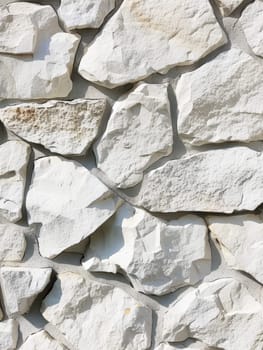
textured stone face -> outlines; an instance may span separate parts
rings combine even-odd
[[[44,331],[41,331],[29,336],[19,349],[22,350],[67,350],[67,348],[51,337],[50,337],[48,333]]]
[[[191,64],[214,50],[226,42],[225,35],[218,24],[208,1],[183,0],[185,1],[163,0],[159,1],[153,0],[125,0],[118,11],[106,24],[102,31],[88,48],[80,63],[79,72],[86,79],[107,87],[113,87],[140,80],[156,72],[164,73],[174,66]]]
[[[205,64],[192,72],[183,74],[176,88],[176,94],[178,105],[178,132],[183,141],[196,145],[201,145],[211,143],[219,143],[231,141],[251,142],[252,141],[263,140],[263,130],[262,126],[263,106],[262,98],[263,90],[263,67],[258,61],[242,51],[237,49],[232,49],[219,55],[213,60]]]
[[[18,337],[18,325],[17,321],[13,320],[8,320],[0,322],[0,350],[15,350],[16,348]]]
[[[172,153],[173,139],[173,133],[167,89],[167,85],[157,84],[141,84],[128,94],[122,97],[114,104],[112,113],[108,122],[106,130],[102,137],[97,143],[95,147],[95,152],[97,160],[97,165],[118,187],[125,188],[133,186],[139,183],[143,177],[143,171],[153,163],[159,159]]]
[[[91,237],[90,245],[87,250],[83,266],[91,271],[111,271],[116,273],[119,267],[125,272],[132,283],[134,288],[147,294],[153,294],[160,295],[169,293],[182,286],[196,283],[210,272],[210,249],[207,237],[207,228],[203,220],[197,216],[189,215],[167,222],[156,218],[144,211],[139,209],[135,211],[131,206],[123,205],[108,224],[104,225],[102,235],[98,233]]]
[[[108,349],[123,350],[145,350],[149,348],[151,343],[151,326],[152,320],[151,310],[146,307],[118,288],[92,281],[85,280],[81,275],[70,273],[64,273],[59,275],[59,279],[55,284],[48,296],[44,299],[42,307],[42,314],[49,322],[57,327],[64,335],[69,343],[72,344],[72,348],[80,350],[103,350]]]
[[[263,164],[263,157],[261,153],[245,147],[235,147],[227,149],[210,151],[199,153],[184,159],[169,161],[162,167],[152,170],[145,176],[139,193],[135,200],[136,204],[142,206],[151,211],[169,212],[188,211],[222,212],[230,213],[236,210],[253,210],[262,203],[263,187],[262,188]]]
[[[20,226],[9,223],[0,223],[0,262],[7,261],[21,261],[24,255],[26,247],[26,242],[24,234],[25,229]]]
[[[224,16],[227,16],[231,14],[236,8],[244,2],[244,0],[215,0],[215,1],[219,8],[221,12]]]
[[[0,119],[9,130],[28,141],[41,144],[51,151],[65,155],[70,154],[74,154],[79,155],[84,153],[88,148],[97,135],[102,118],[105,110],[106,104],[106,100],[92,100],[78,99],[71,101],[50,101],[42,104],[30,103],[10,106],[0,110]]]
[[[114,214],[121,202],[112,192],[85,168],[76,162],[53,156],[42,158],[35,162],[34,172],[32,182],[27,197],[26,205],[30,223],[42,223],[39,238],[39,249],[42,256],[52,258],[59,254],[66,249],[80,242],[94,232],[108,219]]]
[[[198,341],[194,342],[187,341],[182,343],[177,343],[176,345],[172,345],[167,343],[160,344],[155,350],[217,350],[216,348],[207,346],[201,342]]]

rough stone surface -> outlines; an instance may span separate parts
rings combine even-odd
[[[161,344],[154,350],[219,350],[216,348],[207,346],[201,342],[197,341],[194,342],[190,340],[182,343],[178,343],[175,345],[170,344],[166,343]]]
[[[188,65],[198,60],[222,45],[226,42],[226,38],[215,17],[209,1],[203,1],[187,0],[183,1],[165,0],[160,1],[152,0],[124,0],[120,8],[112,18],[107,22],[102,31],[89,46],[80,63],[79,72],[86,79],[108,87],[113,87],[140,80],[156,72],[165,73],[175,65]]]
[[[0,270],[0,282],[5,306],[8,316],[13,318],[28,312],[32,304],[39,293],[42,292],[49,282],[52,270],[49,268],[42,268],[44,269],[37,268],[15,267],[2,267]]]
[[[58,10],[58,14],[60,18],[64,24],[68,29],[83,28],[97,28],[101,26],[106,16],[114,9],[115,5],[115,0],[62,0],[60,6]]]
[[[64,97],[68,95],[72,88],[72,83],[70,77],[72,67],[75,54],[79,41],[79,36],[63,32],[58,24],[56,13],[51,6],[44,6],[36,4],[23,2],[18,2],[7,5],[7,9],[11,15],[21,15],[26,16],[31,19],[36,27],[37,35],[36,43],[33,55],[0,55],[0,73],[1,77],[0,88],[0,98],[5,99],[32,99],[45,98]]]
[[[169,293],[182,286],[196,283],[210,272],[210,249],[207,236],[207,227],[203,220],[197,216],[191,215],[182,216],[181,218],[167,222],[156,218],[141,209],[135,210],[127,205],[123,205],[111,220],[103,228],[103,232],[92,236],[86,254],[83,266],[91,271],[104,271],[117,272],[120,267],[127,275],[136,289],[145,293],[160,295]]]
[[[196,145],[234,141],[250,142],[251,141],[263,140],[263,130],[262,125],[263,105],[262,101],[263,89],[263,67],[261,63],[244,52],[238,49],[232,49],[219,55],[213,60],[203,65],[199,68],[193,71],[182,75],[176,88],[176,93],[178,105],[178,131],[180,136],[183,141]]]
[[[195,211],[231,213],[236,210],[254,210],[262,203],[263,189],[262,181],[263,171],[263,154],[246,147],[233,147],[233,148],[213,150],[192,155],[183,159],[169,161],[161,167],[150,171],[144,178],[139,194],[134,200],[137,204],[151,211],[162,212]]]
[[[263,309],[262,304],[249,293],[245,285],[234,279],[230,278],[222,278],[211,282],[204,283],[181,298],[169,309],[164,317],[163,336],[168,341],[182,341],[189,337],[200,340],[210,346],[215,346],[227,350],[235,350],[240,348],[242,342],[242,348],[248,350],[261,350],[263,339]]]
[[[263,28],[262,24],[263,12],[263,0],[255,0],[252,4],[248,5],[242,13],[240,20],[242,27],[248,43],[255,54],[259,56],[263,57]]]
[[[20,226],[9,223],[0,223],[0,262],[7,261],[21,261],[24,255],[26,247],[26,241],[24,233],[26,229]]]
[[[224,16],[228,16],[240,5],[245,1],[243,0],[215,0],[215,1],[219,8],[221,12]]]
[[[18,323],[14,320],[8,320],[0,322],[0,350],[14,350],[18,348],[16,348],[18,337]]]
[[[159,159],[170,154],[173,147],[173,132],[170,112],[170,108],[166,84],[141,84],[114,104],[112,113],[105,132],[96,145],[95,150],[97,165],[118,187],[125,188],[133,186],[139,183],[143,177],[143,171],[153,163]]]
[[[0,110],[0,119],[9,130],[28,141],[41,144],[51,151],[65,155],[70,154],[81,154],[85,152],[97,135],[102,118],[105,110],[106,104],[106,100],[92,100],[78,99],[71,101],[51,101],[41,104],[31,103],[9,106]]]
[[[128,350],[145,350],[150,347],[151,341],[152,314],[150,309],[149,309],[120,289],[112,286],[93,281],[86,280],[80,275],[72,273],[65,273],[58,275],[59,279],[55,284],[49,295],[43,300],[42,314],[49,322],[57,327],[65,336],[68,342],[72,344],[72,348],[80,350],[101,350],[110,349],[119,350],[123,349]]]
[[[245,214],[247,215],[227,216],[211,216],[207,217],[208,224],[213,237],[217,240],[224,257],[229,266],[235,269],[244,271],[250,274],[261,283],[263,283],[263,262],[262,258],[263,254],[263,222],[260,216],[252,214]]]
[[[28,337],[21,347],[18,349],[23,350],[67,350],[67,348],[56,340],[51,337],[46,331],[40,331]]]
[[[80,242],[94,232],[108,219],[114,214],[121,202],[110,190],[85,168],[76,162],[54,156],[39,159],[35,161],[34,172],[32,182],[27,197],[26,205],[30,223],[42,223],[39,236],[39,249],[42,256],[52,258],[59,254],[66,249]]]
[[[28,161],[30,156],[30,147],[26,143],[19,141],[8,141],[1,145],[0,146],[0,216],[12,222],[18,221],[22,216],[22,208],[26,178]]]

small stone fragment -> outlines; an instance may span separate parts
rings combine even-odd
[[[59,329],[74,349],[83,350],[103,350],[107,349],[122,350],[145,350],[149,348],[151,344],[152,313],[151,310],[119,288],[86,279],[78,274],[67,272],[58,275],[58,280],[49,294],[44,300],[42,306],[42,313],[46,320]]]
[[[255,59],[246,53],[238,49],[232,49],[218,55],[215,59],[203,65],[199,68],[191,72],[183,74],[178,83],[176,89],[176,93],[178,105],[178,131],[179,135],[183,141],[197,146],[210,143],[218,143],[232,141],[250,142],[254,141],[263,140],[263,130],[262,126],[263,118],[263,105],[262,101],[263,89],[263,66]]]
[[[20,315],[27,313],[38,294],[43,291],[49,282],[52,270],[49,268],[38,268],[16,267],[2,267],[0,270],[0,282],[5,306],[8,316],[14,318]]]
[[[26,204],[30,223],[42,223],[39,238],[39,249],[41,255],[48,258],[52,258],[59,254],[66,249],[82,241],[95,231],[107,220],[113,215],[122,202],[121,200],[83,166],[76,162],[67,160],[60,157],[52,156],[54,157],[47,157],[36,160],[34,170],[32,181],[27,197]]]
[[[43,104],[31,103],[9,106],[0,110],[0,119],[9,130],[28,141],[41,144],[51,151],[65,155],[72,154],[81,155],[87,150],[97,135],[102,118],[105,110],[106,104],[106,100],[95,100],[77,99],[72,101],[49,101]]]
[[[16,222],[21,219],[22,215],[21,211],[22,209],[26,179],[27,167],[31,151],[30,146],[23,142],[19,141],[9,141],[0,145],[0,216],[12,222]]]
[[[58,10],[58,14],[60,18],[64,24],[69,30],[73,29],[92,28],[99,28],[102,24],[106,16],[114,9],[115,5],[115,0],[61,0],[61,4]]]
[[[245,1],[243,0],[215,0],[223,16],[227,16],[231,15],[232,12],[240,5]]]
[[[46,331],[40,331],[36,333],[29,336],[19,349],[20,350],[67,350],[65,346],[61,344],[56,340],[51,337]]]
[[[7,261],[11,261],[18,262],[22,260],[25,252],[26,246],[26,240],[24,235],[25,229],[21,226],[9,223],[0,223],[0,262]]]
[[[204,282],[199,287],[192,290],[187,293],[181,298],[164,314],[163,333],[164,340],[171,342],[177,342],[182,341],[188,338],[194,338],[203,342],[209,346],[214,346],[226,350],[239,350],[242,343],[242,349],[251,350],[262,350],[263,336],[263,309],[262,304],[251,295],[245,285],[232,278],[222,278],[211,282]]]
[[[17,321],[13,320],[8,320],[0,322],[0,350],[13,350],[17,349],[16,344],[17,346],[18,334],[18,325]]]
[[[171,160],[161,167],[153,170],[145,175],[138,195],[133,200],[136,205],[141,206],[151,211],[161,212],[195,211],[231,213],[237,210],[255,210],[263,201],[263,154],[246,147],[234,147],[232,148],[213,150],[192,155],[188,157],[177,160]]]
[[[203,220],[197,216],[191,215],[186,215],[176,220],[166,222],[155,217],[140,209],[135,210],[127,205],[123,205],[111,220],[103,226],[103,231],[92,236],[88,247],[83,265],[88,271],[108,271],[116,273],[119,268],[126,273],[136,290],[149,294],[161,295],[169,293],[182,286],[195,284],[210,272],[211,257],[207,234],[207,227]]]
[[[95,147],[95,153],[97,161],[97,165],[119,188],[125,188],[133,186],[139,183],[143,177],[143,171],[156,161],[172,152],[173,142],[173,132],[170,111],[170,107],[166,84],[143,84],[137,86],[133,91],[122,97],[114,105],[105,133],[97,143]]]
[[[240,19],[241,24],[248,43],[254,53],[259,56],[263,57],[263,28],[262,24],[263,20],[263,0],[256,0],[245,8]]]
[[[190,65],[222,45],[226,42],[226,37],[215,17],[211,6],[208,0],[199,1],[193,0],[176,1],[172,0],[124,0],[120,8],[107,23],[95,39],[89,46],[80,63],[79,72],[85,79],[110,88],[141,80],[154,73],[167,73],[170,68],[179,65]]]

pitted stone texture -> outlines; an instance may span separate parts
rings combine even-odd
[[[16,222],[22,218],[22,209],[26,179],[27,167],[31,151],[30,146],[23,142],[19,141],[8,141],[1,145],[0,146],[0,216],[12,222]]]
[[[233,147],[233,148],[213,150],[196,154],[182,159],[169,161],[161,167],[153,170],[146,174],[142,183],[139,194],[133,199],[134,203],[151,211],[160,212],[197,211],[230,213],[236,210],[254,210],[262,203],[263,193],[263,185],[262,181],[263,173],[263,154],[245,147]]]
[[[226,37],[215,17],[209,1],[183,0],[185,1],[163,0],[159,1],[153,0],[124,0],[120,8],[113,17],[109,20],[96,38],[89,46],[80,63],[79,72],[85,79],[110,88],[141,80],[155,72],[167,73],[170,68],[179,65],[189,65],[205,56],[226,42]]]
[[[0,86],[0,98],[5,99],[30,99],[47,98],[64,97],[68,95],[72,88],[72,84],[70,76],[76,51],[79,43],[79,36],[63,32],[59,26],[55,10],[50,6],[44,6],[36,4],[23,2],[17,2],[7,5],[8,11],[13,15],[21,15],[26,16],[32,20],[37,29],[37,37],[36,44],[33,55],[0,55],[0,73],[1,77]]]
[[[245,1],[243,0],[215,0],[221,12],[224,16],[228,16],[240,5]]]
[[[49,268],[38,268],[16,267],[2,267],[0,270],[0,282],[6,311],[9,317],[14,318],[18,316],[28,312],[31,306],[38,294],[42,292],[49,282],[52,270]]]
[[[25,252],[26,246],[26,240],[24,234],[26,230],[25,228],[11,223],[3,223],[2,224],[0,220],[0,262],[6,261],[10,261],[17,262],[22,260]]]
[[[244,271],[250,274],[261,283],[263,283],[263,222],[260,216],[252,214],[246,214],[248,215],[226,216],[209,216],[207,219],[212,236],[216,239],[219,244],[222,253],[226,261],[231,268]]]
[[[116,196],[101,182],[85,168],[78,163],[54,156],[55,157],[47,157],[36,160],[34,170],[32,181],[27,197],[26,204],[30,223],[41,223],[39,238],[39,249],[42,256],[52,258],[59,254],[66,249],[80,242],[94,232],[107,220],[112,216],[122,201]]]
[[[82,276],[74,273],[67,272],[59,275],[58,280],[49,294],[43,301],[42,309],[42,313],[46,320],[59,329],[74,349],[83,350],[103,350],[107,349],[122,350],[145,350],[149,348],[151,343],[151,338],[152,316],[151,310],[119,288],[89,280],[85,280]]]
[[[263,140],[263,130],[262,126],[263,104],[262,100],[263,90],[263,66],[258,61],[239,49],[232,49],[217,56],[216,58],[193,71],[182,75],[176,87],[176,93],[178,105],[178,133],[182,140],[193,145],[201,145],[211,143],[218,143],[230,141],[237,141],[248,142],[252,141]]]
[[[170,111],[170,107],[166,84],[139,84],[133,91],[122,97],[115,103],[105,132],[102,137],[97,143],[95,147],[95,153],[97,161],[97,165],[119,188],[125,188],[133,186],[137,184],[142,180],[144,170],[156,161],[172,152],[173,140],[173,132]]]
[[[221,349],[228,350],[234,350],[239,349],[242,343],[242,349],[251,350],[261,350],[263,339],[263,309],[262,304],[249,293],[246,286],[231,278],[223,278],[210,282],[206,282],[202,284],[197,288],[190,291],[180,298],[166,313],[164,317],[163,332],[163,336],[166,341],[182,341],[189,337],[200,340],[210,346],[215,346]]]
[[[89,147],[97,135],[102,118],[105,110],[106,104],[106,100],[94,100],[79,99],[71,101],[51,101],[41,104],[31,103],[9,106],[0,110],[0,119],[9,130],[28,141],[41,144],[48,149],[53,152],[59,153],[64,155],[73,154],[79,155],[84,153]]]
[[[211,257],[207,234],[207,228],[203,219],[193,215],[185,215],[178,219],[167,222],[154,217],[143,210],[133,208],[127,205],[123,205],[109,222],[104,225],[101,233],[97,233],[91,237],[90,244],[87,250],[83,266],[90,271],[107,271],[116,273],[119,268],[126,273],[136,290],[149,294],[161,295],[169,293],[184,285],[195,284],[210,272]]]
[[[18,323],[14,320],[8,320],[0,322],[0,350],[13,350],[17,349],[16,344],[17,346],[18,334]]]
[[[115,0],[62,0],[60,6],[58,10],[58,14],[61,20],[64,24],[69,30],[79,28],[77,29],[88,28],[99,28],[102,24],[106,16],[114,9],[115,5]]]
[[[263,57],[263,28],[262,24],[263,20],[263,0],[256,0],[245,8],[240,19],[241,24],[248,43],[254,53],[259,56]]]
[[[20,350],[67,350],[67,348],[56,340],[51,337],[46,331],[40,331],[36,333],[29,336],[19,349]]]

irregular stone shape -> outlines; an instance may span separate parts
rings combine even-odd
[[[83,154],[88,148],[97,135],[102,118],[105,110],[106,104],[106,100],[94,100],[79,99],[71,101],[51,101],[41,104],[31,103],[9,106],[0,110],[0,119],[8,129],[30,142],[39,143],[51,151],[63,154]]]
[[[245,1],[243,0],[215,0],[215,1],[219,8],[223,16],[228,16],[240,5]]]
[[[90,280],[86,280],[80,275],[73,273],[67,272],[59,275],[58,280],[49,294],[43,301],[42,313],[46,320],[57,327],[74,349],[83,350],[103,350],[107,349],[122,350],[140,350],[149,349],[151,342],[152,315],[151,310],[119,288],[97,282]]]
[[[83,266],[90,271],[108,271],[116,273],[119,267],[126,272],[136,290],[149,294],[161,295],[169,293],[182,286],[196,283],[210,272],[211,257],[207,234],[207,228],[203,219],[193,215],[185,215],[178,219],[167,222],[157,218],[140,209],[135,210],[127,205],[123,205],[112,219],[104,226],[101,234],[97,233],[91,237],[90,244],[87,250]]]
[[[79,28],[99,28],[102,24],[106,16],[114,9],[115,5],[115,0],[62,0],[60,6],[58,10],[58,14],[61,20],[64,24],[69,30]]]
[[[97,161],[97,165],[119,188],[125,188],[133,186],[139,183],[143,177],[143,171],[153,163],[159,159],[172,153],[173,139],[173,133],[167,89],[167,85],[163,84],[141,84],[133,90],[133,91],[122,97],[114,105],[105,133],[95,146],[95,153]]]
[[[8,316],[13,318],[28,312],[37,295],[43,291],[49,282],[52,270],[51,268],[38,268],[16,267],[2,267],[0,270],[0,280],[3,296],[5,306]]]
[[[218,241],[220,248],[227,263],[233,268],[238,270],[242,270],[250,274],[261,283],[263,283],[263,262],[262,258],[263,254],[263,222],[260,216],[252,214],[246,214],[248,215],[226,216],[209,216],[207,219],[212,236]]]
[[[160,344],[155,350],[216,350],[217,348],[207,346],[201,342],[197,341],[195,342],[189,341],[185,341],[187,342],[180,343],[176,343],[176,345],[165,343]]]
[[[263,305],[250,294],[245,286],[238,281],[231,278],[222,278],[214,281],[203,283],[197,288],[190,291],[176,302],[166,313],[164,317],[163,336],[166,341],[182,341],[189,337],[197,339],[202,341],[209,346],[215,346],[225,350],[235,350],[239,349],[242,343],[242,349],[251,350],[261,350],[263,339]]]
[[[59,254],[66,249],[80,242],[94,232],[107,220],[112,216],[122,201],[116,196],[102,183],[85,168],[76,162],[53,156],[55,157],[47,157],[36,160],[34,170],[32,182],[27,196],[26,205],[30,223],[42,223],[39,236],[39,249],[42,256],[52,258]]]
[[[17,262],[22,260],[25,252],[26,246],[26,240],[24,234],[25,228],[20,226],[9,223],[0,223],[0,262],[5,261],[13,261]]]
[[[18,334],[18,323],[14,320],[8,320],[0,322],[0,350],[13,350],[17,349],[16,344],[17,346]]]
[[[79,72],[85,79],[110,88],[140,80],[156,72],[167,73],[169,69],[177,65],[189,65],[226,43],[226,36],[217,22],[212,9],[208,1],[185,0],[181,1],[168,0],[164,1],[148,0],[125,0],[114,16],[109,20],[93,42],[89,46],[80,63]]]
[[[211,143],[217,143],[229,141],[237,141],[248,142],[252,141],[263,140],[263,130],[262,125],[263,105],[262,101],[263,89],[263,67],[259,62],[244,52],[238,49],[232,49],[218,55],[216,58],[197,69],[192,72],[183,74],[179,81],[176,89],[176,93],[178,105],[178,133],[182,140],[193,145],[201,145]]]
[[[59,26],[55,10],[50,6],[44,6],[36,4],[23,2],[17,2],[7,5],[8,12],[14,16],[25,16],[31,19],[36,27],[37,33],[37,39],[35,49],[33,55],[0,55],[0,73],[1,77],[0,86],[0,98],[5,99],[32,99],[45,98],[64,97],[68,95],[72,88],[72,84],[70,76],[76,51],[79,43],[79,36],[63,32]]]
[[[21,219],[22,215],[22,209],[26,179],[27,167],[31,151],[30,146],[23,142],[19,141],[8,141],[1,145],[0,146],[0,215],[11,222],[15,222]]]
[[[256,0],[245,8],[240,19],[241,24],[248,43],[251,48],[256,55],[263,57],[263,28],[262,24],[263,12],[263,0]]]
[[[30,336],[29,336],[19,349],[20,350],[67,350],[67,348],[56,340],[51,337],[46,331],[40,331]]]
[[[230,213],[236,210],[253,210],[263,202],[263,185],[262,181],[263,173],[263,154],[245,147],[233,147],[233,148],[213,150],[196,154],[182,159],[169,161],[161,167],[153,170],[145,175],[139,194],[133,201],[138,205],[144,207],[150,211],[163,212],[194,211],[215,212],[221,212]]]

